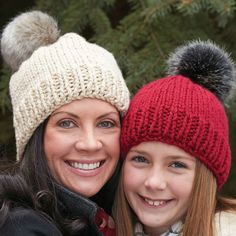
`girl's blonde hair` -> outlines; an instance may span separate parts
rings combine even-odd
[[[134,226],[132,220],[133,215],[131,208],[130,208],[126,198],[125,195],[123,184],[124,169],[122,166],[121,176],[119,182],[113,207],[113,216],[115,220],[116,224],[116,236],[131,236],[135,233],[133,233]]]
[[[223,197],[218,196],[216,179],[210,170],[203,164],[197,159],[196,162],[195,176],[191,194],[189,207],[187,211],[183,229],[182,236],[214,236],[215,223],[214,222],[215,217],[215,213],[221,211],[236,211],[236,199],[229,198]],[[121,176],[113,209],[114,216],[117,226],[117,236],[131,236],[135,233],[133,232],[134,226],[134,214],[132,210],[129,206],[125,196],[123,185],[123,168],[122,170]]]

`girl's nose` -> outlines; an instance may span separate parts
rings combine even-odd
[[[151,171],[150,171],[144,183],[146,187],[152,190],[164,190],[167,186],[167,181],[163,172],[164,171],[158,170],[153,170]]]

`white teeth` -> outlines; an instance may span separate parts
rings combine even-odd
[[[164,201],[153,201],[145,198],[144,201],[145,199],[145,203],[146,201],[149,205],[153,206],[157,206],[162,205],[166,202]]]
[[[98,168],[100,166],[100,162],[92,163],[88,164],[86,163],[70,162],[70,165],[75,168],[85,170],[92,170]]]

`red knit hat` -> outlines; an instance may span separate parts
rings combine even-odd
[[[132,100],[128,111],[125,117],[122,125],[121,142],[122,149],[124,156],[134,146],[146,141],[158,141],[172,145],[178,146],[201,161],[213,172],[217,179],[217,184],[220,189],[225,182],[229,174],[231,162],[231,155],[228,137],[228,123],[224,108],[220,101],[223,101],[229,93],[233,80],[233,66],[227,54],[209,42],[200,42],[198,41],[177,49],[177,50],[171,57],[169,61],[170,72],[178,74],[154,81],[148,84],[138,91]]]

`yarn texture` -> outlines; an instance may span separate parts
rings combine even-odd
[[[202,81],[197,75],[200,70],[197,69],[196,63],[192,64],[199,55],[203,58],[205,53],[209,50],[209,43],[193,43],[199,48],[191,55],[191,59],[186,63],[182,62],[182,64],[187,65],[184,70],[191,71],[190,75],[194,74],[194,79],[179,74],[156,80],[146,85],[138,91],[132,100],[128,111],[123,122],[121,137],[121,145],[124,157],[132,147],[144,142],[151,141],[158,141],[177,146],[198,159],[210,169],[214,174],[217,180],[218,187],[221,188],[228,178],[231,162],[231,154],[228,133],[228,120],[223,105],[216,95],[203,85],[196,82],[198,78]],[[233,76],[224,77],[232,84],[234,72],[233,65],[228,64],[225,68],[231,68],[230,74]],[[204,63],[208,65],[216,64],[215,57],[209,57],[205,56]],[[211,78],[214,82],[214,71],[210,70]],[[208,68],[212,68],[212,66],[206,67],[205,75],[209,74]],[[219,87],[221,90],[221,86],[217,84],[214,88]],[[231,63],[226,57],[224,61]],[[199,64],[203,69],[203,62]],[[218,74],[218,68],[215,66],[216,71]],[[180,65],[179,69],[180,73],[182,69]],[[201,72],[200,77],[203,77],[203,73]],[[230,89],[224,90],[228,93]],[[226,97],[226,93],[224,95],[220,97]],[[217,66],[221,66],[220,62]],[[208,83],[212,83],[209,79]],[[221,81],[221,84],[226,84]]]
[[[122,113],[127,110],[129,103],[129,92],[124,80],[121,72],[112,54],[103,48],[95,44],[90,43],[76,33],[67,33],[53,43],[41,46],[37,46],[35,50],[31,49],[32,53],[29,58],[22,62],[18,69],[12,76],[10,80],[10,94],[12,102],[17,151],[17,158],[20,159],[24,151],[25,147],[36,128],[56,109],[63,105],[78,99],[87,98],[93,98],[100,99],[109,103],[116,107],[118,111]],[[7,25],[3,33],[3,37],[9,38]],[[23,14],[32,14],[38,17],[38,11]],[[2,39],[2,46],[6,47],[6,40]],[[47,19],[51,19],[47,14],[43,13]],[[14,41],[22,41],[18,36]],[[13,33],[16,28],[9,31]],[[51,30],[47,32],[55,32]],[[27,45],[27,41],[23,42]]]

